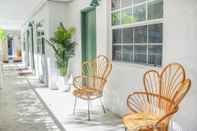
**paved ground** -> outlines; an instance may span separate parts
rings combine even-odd
[[[3,89],[0,89],[0,131],[59,131],[64,128],[67,131],[124,131],[123,124],[122,126],[121,118],[117,116],[113,113],[109,111],[104,114],[100,105],[98,101],[93,101],[91,105],[91,121],[87,121],[87,102],[85,101],[79,100],[77,106],[77,113],[73,116],[73,110],[74,98],[72,94],[72,91],[68,92],[64,92],[60,90],[51,90],[38,82],[33,76],[25,77],[18,76],[16,70],[17,67],[13,65],[9,65],[4,68],[4,84]],[[176,125],[172,125],[177,129],[170,129],[170,131],[184,131]],[[41,100],[46,104],[44,106],[40,100]],[[55,116],[55,122],[54,120],[52,116]],[[50,113],[48,113],[48,109],[50,109]],[[45,107],[47,106],[47,110]]]
[[[91,113],[91,121],[88,121],[87,112],[87,101],[81,100],[79,98],[77,106],[76,113],[74,116],[73,114],[74,96],[73,98],[72,92],[64,92],[52,90],[45,88],[39,87],[41,88],[36,88],[36,90],[39,94],[40,96],[45,102],[50,109],[61,123],[66,130],[67,131],[124,131],[124,129],[122,123],[121,118],[109,111],[108,112],[104,114],[100,105],[99,101],[96,100],[91,102],[91,107],[90,105]]]
[[[30,87],[30,86],[25,78],[23,77],[18,76],[16,70],[16,66],[9,65],[4,68],[4,84],[3,89],[0,89],[0,131],[60,131],[50,115],[43,105],[37,97],[33,90]]]
[[[66,131],[124,131],[124,129],[122,123],[121,118],[109,111],[108,112],[104,114],[100,105],[99,101],[92,101],[91,104],[91,121],[88,121],[87,114],[87,101],[82,100],[78,100],[77,108],[77,112],[74,116],[73,113],[74,97],[72,94],[72,90],[69,92],[64,92],[61,90],[52,90],[39,83],[39,81],[38,80],[31,76],[27,78],[30,82],[32,86],[38,94],[41,99],[42,99],[53,114],[58,120]],[[169,131],[186,131],[188,130],[183,130],[179,124],[173,121],[172,122]]]
[[[29,80],[32,86],[33,87],[34,87],[36,91],[45,103],[64,128],[67,131],[124,131],[124,129],[122,123],[121,118],[109,111],[108,112],[104,114],[101,106],[99,100],[92,101],[90,106],[91,112],[91,121],[88,121],[87,112],[87,101],[82,100],[78,99],[76,111],[76,113],[74,116],[73,113],[74,97],[72,94],[72,90],[69,92],[64,92],[61,90],[52,90],[46,87],[39,83],[36,79],[32,77],[28,77]]]

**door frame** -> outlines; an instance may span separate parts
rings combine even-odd
[[[87,36],[86,31],[86,29],[85,31],[86,27],[86,22],[84,21],[86,21],[85,17],[88,12],[95,10],[95,12],[96,12],[96,8],[94,7],[88,7],[81,10],[81,58],[82,62],[85,61],[86,61],[86,53],[85,55],[86,49],[86,34]],[[96,19],[95,21],[95,27],[96,25]],[[96,13],[95,14],[95,19],[96,17]],[[95,34],[96,36],[96,31]],[[97,54],[96,50],[95,51]]]
[[[31,45],[32,51],[31,49],[32,55],[32,62],[33,70],[35,70],[35,59],[34,54],[35,56],[34,47],[34,30],[33,23],[31,28],[30,26],[30,31],[31,37],[30,35],[31,39]]]
[[[26,43],[27,47],[26,45],[27,49],[26,51],[27,59],[27,66],[30,67],[31,66],[30,63],[31,63],[30,60],[30,40],[29,42],[30,37],[30,33],[29,29],[27,29],[26,34]]]
[[[7,44],[8,52],[7,56],[8,54],[8,58],[11,57],[15,56],[14,55],[13,42],[14,38],[12,37],[8,37],[7,41],[8,45]]]

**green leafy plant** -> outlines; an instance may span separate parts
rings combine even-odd
[[[60,24],[57,28],[57,29],[54,33],[54,37],[49,40],[51,41],[50,45],[53,49],[55,53],[56,60],[57,66],[59,70],[61,76],[63,76],[67,75],[69,59],[73,57],[75,54],[75,47],[77,43],[73,41],[72,42],[72,38],[74,34],[76,31],[74,27],[72,27],[68,28],[67,30],[61,22]]]
[[[138,20],[137,17],[133,16],[132,16],[130,12],[123,11],[120,13],[121,12],[116,12],[112,14],[112,25],[127,24],[134,23]],[[121,18],[120,16],[121,13]]]
[[[132,16],[130,13],[126,12],[122,12],[122,24],[128,24],[136,22],[136,17]]]
[[[90,6],[95,7],[99,6],[99,2],[102,0],[92,0],[90,4]]]
[[[4,39],[5,41],[6,33],[3,29],[1,29],[0,27],[0,41],[1,43]]]

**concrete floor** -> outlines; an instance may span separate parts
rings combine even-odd
[[[29,84],[25,78],[23,77],[18,76],[16,70],[17,67],[13,65],[6,65],[4,68],[4,78],[3,83],[4,83],[3,87],[0,91],[0,131],[60,131],[52,118],[45,107],[44,106],[40,101],[33,90],[31,89]]]
[[[72,90],[68,92],[65,92],[61,90],[52,90],[46,87],[39,83],[36,79],[32,77],[27,77],[30,82],[32,86],[38,94],[41,99],[42,99],[53,114],[58,120],[66,131],[124,131],[123,125],[120,117],[109,111],[108,112],[104,114],[101,106],[99,100],[92,101],[90,106],[91,112],[91,121],[88,121],[87,112],[87,101],[82,100],[78,99],[77,107],[76,109],[76,113],[74,116],[73,113],[74,97],[72,94]]]
[[[19,76],[17,69],[19,68],[17,65],[9,64],[4,66],[3,88],[0,91],[0,131],[63,131],[61,130],[70,131],[123,131],[124,129],[122,125],[121,119],[111,112],[108,111],[106,114],[103,113],[100,104],[96,101],[92,102],[91,107],[91,121],[87,120],[87,101],[78,101],[77,111],[76,115],[73,115],[73,110],[74,98],[71,92],[65,92],[58,90],[51,90],[39,83],[39,82],[35,77],[31,76]]]
[[[6,65],[4,69],[4,76],[3,87],[0,91],[0,131],[125,131],[121,121],[121,118],[109,111],[104,114],[100,105],[99,101],[93,101],[91,105],[91,121],[87,121],[87,102],[82,100],[78,100],[77,113],[73,115],[74,98],[72,94],[72,91],[68,92],[64,92],[60,90],[51,90],[43,85],[33,76],[18,76],[16,69],[19,68],[15,65]],[[176,123],[172,123],[169,130],[172,131],[184,131]]]

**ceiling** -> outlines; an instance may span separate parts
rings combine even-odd
[[[23,24],[27,17],[27,16],[31,14],[33,10],[42,0],[0,0],[0,27],[7,29],[16,29],[20,28],[22,24]]]

